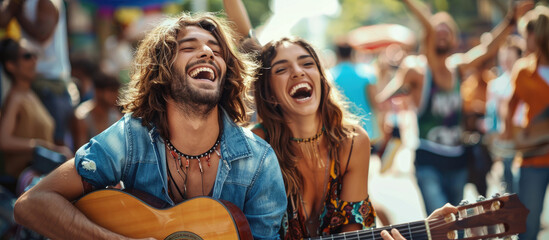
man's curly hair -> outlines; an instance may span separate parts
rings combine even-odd
[[[177,38],[178,34],[184,32],[188,26],[197,26],[210,32],[217,40],[222,50],[222,55],[227,66],[227,70],[219,104],[227,113],[232,120],[239,124],[244,124],[248,119],[248,111],[251,98],[248,94],[248,90],[256,63],[248,56],[236,50],[235,35],[227,20],[211,13],[200,13],[192,15],[188,13],[183,13],[177,17],[166,19],[150,32],[146,36],[140,43],[134,57],[134,61],[131,71],[131,81],[121,98],[120,103],[125,113],[131,112],[133,117],[141,118],[143,125],[149,127],[156,126],[162,138],[169,138],[166,109],[166,100],[169,95],[170,87],[175,75],[173,66],[178,53],[178,45]]]

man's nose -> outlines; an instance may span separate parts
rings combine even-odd
[[[213,50],[208,46],[203,46],[200,52],[200,58],[208,58],[213,59],[214,55]]]

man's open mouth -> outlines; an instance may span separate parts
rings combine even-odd
[[[200,79],[214,81],[215,77],[215,71],[212,69],[208,67],[199,67],[190,71],[188,75],[194,79]]]

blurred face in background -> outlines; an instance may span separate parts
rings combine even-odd
[[[24,47],[20,47],[18,53],[17,59],[16,59],[8,64],[7,69],[14,77],[16,79],[32,82],[36,76],[36,70],[37,58],[35,53]]]
[[[439,55],[449,54],[456,46],[456,38],[455,40],[454,34],[449,26],[443,23],[442,23],[435,26],[436,42],[436,50]]]

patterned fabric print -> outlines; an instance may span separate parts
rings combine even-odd
[[[304,226],[305,221],[304,217],[300,214],[296,213],[297,214],[291,214],[294,216],[290,219],[289,220],[288,227],[283,235],[285,240],[303,239],[306,235],[306,229],[305,224]],[[285,218],[286,221],[289,218]],[[284,222],[283,225],[285,225]]]
[[[342,179],[339,175],[339,170],[334,160],[333,162],[332,160],[330,172],[331,179],[328,188],[328,197],[325,204],[324,210],[320,217],[321,219],[320,227],[323,236],[341,232],[341,227],[344,225],[358,223],[362,224],[362,229],[371,228],[375,228],[375,222],[376,214],[368,196],[365,200],[358,202],[349,202],[340,200],[339,196],[342,186]]]
[[[341,227],[346,224],[361,223],[362,229],[371,228],[375,228],[375,222],[376,214],[373,207],[370,202],[369,197],[362,201],[358,202],[347,202],[339,199],[339,195],[342,185],[342,179],[339,175],[339,169],[335,161],[330,161],[330,181],[327,187],[327,197],[323,211],[320,217],[320,230],[321,235],[325,236],[341,232]],[[281,236],[287,240],[300,239],[309,237],[305,225],[305,219],[302,215],[301,204],[295,204],[299,202],[298,197],[293,200],[289,196],[287,212],[282,223]]]

